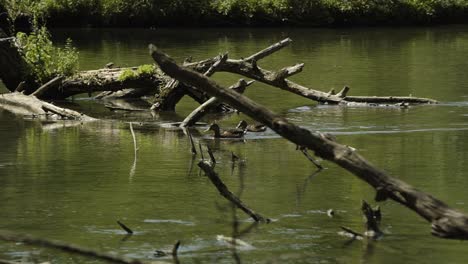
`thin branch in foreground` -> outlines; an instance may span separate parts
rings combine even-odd
[[[55,249],[70,253],[105,261],[112,263],[127,264],[146,264],[165,263],[163,262],[148,262],[140,260],[128,258],[107,253],[100,252],[95,250],[64,242],[39,238],[28,235],[21,234],[5,231],[0,231],[0,240],[11,242],[23,243],[36,246]]]
[[[249,208],[237,197],[232,193],[222,181],[214,170],[208,162],[203,160],[198,163],[198,165],[205,173],[222,196],[235,205],[247,214],[253,219],[257,222],[262,221],[269,222],[270,220],[266,218],[255,212]]]

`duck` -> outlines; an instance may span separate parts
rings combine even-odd
[[[239,129],[245,130],[251,132],[262,132],[266,131],[267,128],[266,125],[260,124],[254,124],[248,125],[248,124],[245,120],[241,120],[238,124],[236,128]]]
[[[214,123],[210,125],[208,129],[205,130],[205,132],[212,131],[214,132],[214,137],[217,138],[243,138],[244,134],[245,134],[246,130],[238,129],[238,128],[221,131],[221,130],[218,124]]]

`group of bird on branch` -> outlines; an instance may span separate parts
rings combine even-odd
[[[241,120],[236,127],[236,128],[226,130],[222,130],[218,124],[216,123],[212,123],[205,132],[213,131],[214,133],[214,138],[243,138],[246,133],[249,132],[263,132],[267,129],[265,125],[256,123],[257,124],[251,124],[249,125],[245,120]]]

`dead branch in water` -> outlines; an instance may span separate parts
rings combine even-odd
[[[39,238],[28,235],[19,234],[11,232],[4,231],[0,231],[0,240],[19,243],[24,243],[30,245],[54,249],[95,259],[106,261],[111,263],[130,264],[155,264],[159,263],[162,264],[165,262],[150,262],[123,257],[112,254],[105,253],[75,245],[58,241]]]
[[[335,163],[352,173],[376,189],[381,200],[390,198],[412,210],[431,223],[432,234],[443,238],[462,239],[468,239],[468,216],[452,208],[430,195],[420,191],[400,180],[392,177],[382,170],[373,165],[352,148],[338,143],[330,139],[325,135],[319,132],[313,132],[293,124],[252,100],[244,96],[222,87],[213,81],[198,73],[184,67],[180,67],[169,57],[150,44],[150,54],[165,73],[184,82],[203,90],[212,96],[216,97],[259,122],[268,126],[281,136],[297,145],[306,147],[314,151],[317,156]],[[210,167],[206,163],[203,167]]]
[[[287,38],[264,49],[244,59],[234,60],[236,59],[228,59],[222,62],[217,66],[217,70],[221,72],[228,72],[238,74],[281,89],[321,103],[336,104],[361,103],[364,104],[395,104],[399,103],[418,104],[425,104],[438,103],[434,100],[425,98],[389,96],[385,97],[367,96],[346,96],[350,89],[346,87],[337,94],[333,92],[326,93],[319,90],[306,87],[286,79],[287,78],[302,71],[304,64],[297,64],[293,66],[286,67],[278,71],[270,71],[262,68],[257,65],[258,61],[289,45],[293,41]],[[184,66],[191,68],[198,72],[202,72],[218,61],[216,57],[214,58],[192,63],[186,64]]]
[[[232,193],[222,181],[217,174],[213,169],[210,163],[202,160],[197,164],[205,173],[222,196],[235,205],[247,214],[253,219],[257,222],[262,221],[269,222],[269,219],[265,218],[259,214],[255,212],[249,208],[237,197]]]

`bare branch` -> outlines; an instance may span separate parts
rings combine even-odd
[[[249,208],[237,197],[232,193],[222,181],[217,174],[213,169],[209,163],[205,161],[199,161],[198,165],[206,174],[222,196],[235,205],[247,214],[253,219],[257,222],[262,221],[270,221],[259,214],[255,212]]]
[[[285,39],[280,41],[250,56],[243,60],[247,62],[258,61],[270,55],[275,52],[280,50],[290,44],[292,41],[289,37]]]
[[[23,243],[31,245],[55,249],[70,253],[84,256],[105,261],[112,263],[129,264],[155,264],[155,262],[148,262],[140,260],[132,259],[111,254],[101,252],[72,244],[62,242],[53,240],[38,238],[28,235],[19,234],[6,231],[0,231],[0,240]]]

